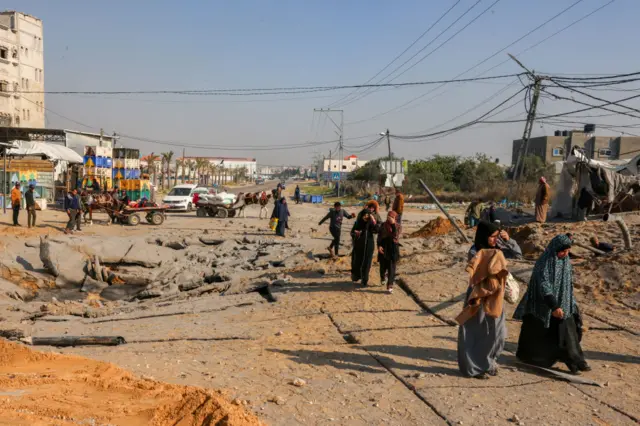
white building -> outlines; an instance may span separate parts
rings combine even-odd
[[[339,172],[348,173],[352,172],[365,165],[368,162],[365,160],[359,160],[357,156],[353,155],[344,158],[341,163],[339,158],[333,159],[325,159],[321,172]]]
[[[32,16],[22,13],[13,11],[0,12],[0,126],[39,128],[45,127],[44,92],[43,26],[41,20]]]
[[[254,180],[257,176],[257,163],[255,158],[215,157],[181,157],[176,159],[176,168],[179,181],[183,175],[188,178],[190,176],[200,183],[208,184],[211,183],[225,183],[237,180]],[[198,167],[198,160],[204,160],[206,163],[206,167]]]

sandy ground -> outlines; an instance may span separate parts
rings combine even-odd
[[[89,318],[71,313],[71,307],[89,305],[85,295],[77,290],[39,289],[36,300],[24,303],[0,298],[0,329],[17,329],[27,336],[92,335],[122,335],[128,343],[114,347],[37,348],[109,362],[129,371],[143,381],[164,382],[141,398],[126,388],[108,387],[124,401],[141,400],[153,407],[174,406],[162,399],[183,391],[171,385],[193,386],[222,392],[196,390],[218,395],[220,407],[244,407],[267,424],[282,425],[312,424],[373,425],[484,425],[517,424],[618,425],[637,424],[640,417],[640,346],[638,309],[629,300],[639,288],[634,257],[611,263],[577,251],[583,266],[577,266],[577,293],[585,314],[586,331],[582,346],[593,370],[582,375],[602,385],[595,386],[563,382],[522,367],[514,357],[520,322],[508,320],[509,337],[499,376],[484,382],[460,376],[456,359],[457,328],[449,323],[461,308],[460,295],[464,292],[467,280],[464,269],[468,244],[459,244],[454,234],[408,240],[399,272],[402,284],[389,296],[379,282],[376,263],[372,270],[372,286],[364,288],[349,282],[349,257],[332,260],[315,259],[292,270],[273,269],[273,273],[288,277],[270,288],[270,298],[256,292],[231,296],[214,293],[164,302],[156,298],[133,302],[103,302]],[[82,232],[83,237],[188,235],[202,233],[224,239],[248,237],[271,238],[266,221],[257,219],[258,207],[249,208],[246,219],[197,218],[194,214],[172,214],[161,228],[143,224],[137,227],[105,226],[106,216],[98,215],[93,225]],[[65,395],[95,397],[72,369],[48,382],[50,397],[34,408],[35,382],[13,383],[5,377],[28,367],[29,374],[40,374],[46,366],[37,360],[27,366],[13,363],[0,364],[0,414],[31,424],[25,410],[32,410],[41,416],[57,407],[61,415],[76,418],[77,404],[58,405]],[[2,226],[1,258],[16,261],[27,271],[42,272],[36,249],[24,245],[42,233],[65,239],[60,232],[65,217],[57,211],[41,212],[39,229],[28,230]],[[328,229],[316,225],[328,206],[290,205],[292,216],[288,240],[315,254],[327,253]],[[405,233],[415,232],[437,214],[409,209],[405,216]],[[617,244],[621,244],[613,224],[571,225],[585,235],[596,231]],[[525,239],[533,245],[545,243],[565,225],[546,225]],[[512,269],[525,277],[533,262],[513,262]],[[54,315],[34,316],[43,307],[67,306]],[[98,368],[92,361],[64,357],[66,365],[73,360]],[[103,414],[110,424],[131,424],[114,417]],[[240,424],[248,418],[229,418],[226,424]],[[343,242],[348,245],[349,222],[345,223]],[[636,218],[627,219],[636,239]],[[626,290],[613,290],[618,281],[626,282]],[[506,305],[509,319],[515,306]],[[209,424],[195,420],[181,424]],[[55,296],[60,302],[46,304]],[[9,223],[8,214],[0,222]],[[612,277],[611,264],[618,275]]]

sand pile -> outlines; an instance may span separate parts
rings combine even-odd
[[[430,221],[419,230],[409,235],[410,238],[422,238],[445,235],[456,231],[455,227],[451,223],[449,220],[441,216],[440,216]],[[457,223],[462,229],[464,226],[461,222],[457,221]]]
[[[178,426],[213,425],[263,425],[255,416],[246,412],[242,407],[233,404],[218,392],[195,387],[172,385],[150,380],[140,379],[114,365],[78,357],[36,352],[24,346],[0,339],[0,425],[65,425],[92,424]]]

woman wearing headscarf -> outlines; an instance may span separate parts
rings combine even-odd
[[[390,211],[385,222],[380,225],[377,242],[378,250],[378,260],[380,268],[380,278],[382,284],[387,278],[387,292],[392,294],[396,272],[396,265],[399,258],[399,238],[398,225],[396,224],[397,212]]]
[[[362,281],[363,286],[367,286],[372,263],[375,243],[374,234],[378,232],[378,228],[381,221],[378,211],[379,207],[377,202],[372,200],[368,202],[364,209],[359,213],[351,231],[351,235],[353,242],[351,269],[352,282]]]
[[[278,222],[276,226],[276,235],[283,237],[285,236],[285,231],[288,227],[288,219],[290,215],[286,201],[286,197],[282,197],[280,200],[276,201],[272,214],[271,218],[277,218]]]
[[[478,249],[477,253],[469,262],[466,269],[470,276],[469,287],[467,291],[463,310],[456,320],[460,326],[458,332],[458,344],[457,351],[459,368],[464,376],[482,379],[487,379],[489,375],[496,375],[498,371],[497,360],[503,349],[507,334],[503,305],[505,284],[508,273],[507,268],[507,262],[501,250],[496,247],[499,229],[496,225],[483,221],[478,224],[475,239],[475,245]]]
[[[582,322],[573,292],[572,271],[569,254],[572,244],[571,236],[562,234],[554,237],[536,263],[527,291],[514,313],[514,318],[523,321],[518,343],[516,356],[523,362],[546,368],[553,366],[557,361],[564,362],[573,374],[577,374],[581,371],[589,371],[590,367],[585,360],[580,344],[582,333]]]

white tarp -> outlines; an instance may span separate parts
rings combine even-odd
[[[11,148],[6,152],[9,156],[13,155],[24,156],[36,155],[45,156],[49,159],[55,161],[63,161],[72,164],[82,164],[84,158],[71,149],[61,145],[44,143],[45,142],[17,141],[13,141],[13,148]]]

